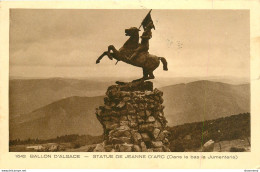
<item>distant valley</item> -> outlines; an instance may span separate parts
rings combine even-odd
[[[10,139],[21,138],[19,139],[34,138],[48,139],[58,136],[69,134],[79,134],[98,135],[102,134],[102,127],[96,118],[95,113],[95,108],[102,104],[104,96],[94,96],[97,95],[104,95],[107,86],[112,85],[114,82],[96,81],[88,81],[61,79],[30,80],[10,80]],[[173,84],[159,88],[164,92],[165,115],[169,126],[179,125],[181,124],[218,118],[246,112],[250,112],[250,84],[244,84],[236,85],[202,80],[183,84]]]

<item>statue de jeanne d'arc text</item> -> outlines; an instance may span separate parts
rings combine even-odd
[[[167,71],[168,70],[167,66],[167,62],[165,58],[163,57],[159,57],[155,55],[153,55],[148,52],[149,48],[149,41],[152,37],[152,29],[156,30],[153,21],[151,17],[151,9],[149,12],[143,20],[139,28],[135,27],[132,27],[128,29],[125,29],[125,35],[130,37],[118,51],[113,45],[108,45],[108,50],[103,53],[96,61],[97,65],[101,60],[104,56],[108,56],[110,60],[115,59],[118,61],[122,61],[129,64],[139,67],[143,68],[143,77],[139,79],[143,80],[154,79],[155,77],[153,73],[154,70],[159,66],[160,62],[160,60],[163,64],[163,70]],[[139,43],[139,32],[142,25],[143,27],[143,33],[141,37],[141,43]]]

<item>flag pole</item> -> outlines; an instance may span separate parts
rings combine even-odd
[[[151,13],[152,9],[151,9],[146,16],[141,23],[141,24],[138,29],[140,29],[145,18]]]

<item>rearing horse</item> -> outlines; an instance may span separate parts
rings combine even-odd
[[[131,55],[133,54],[135,49],[138,48],[139,44],[139,29],[135,27],[132,27],[128,29],[125,29],[125,35],[130,37],[120,49],[118,50],[112,45],[108,45],[108,51],[105,51],[96,61],[97,65],[100,61],[106,54],[112,61],[113,58],[119,61],[122,61],[126,63],[130,64],[134,66],[141,67],[143,68],[143,78],[140,78],[145,80],[150,79],[154,79],[153,71],[159,66],[160,62],[160,60],[163,64],[163,70],[167,71],[168,70],[167,66],[167,62],[165,58],[163,57],[158,57],[147,52],[144,52],[140,53],[138,57],[133,60],[130,60]]]

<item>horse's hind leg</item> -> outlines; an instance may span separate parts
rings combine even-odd
[[[148,77],[148,73],[143,67],[143,79],[147,79]]]
[[[134,82],[143,80],[147,80],[148,78],[148,73],[143,67],[143,77],[135,80],[132,81]]]
[[[147,74],[149,75],[148,79],[154,79],[155,77],[153,73],[153,71],[152,71]]]
[[[150,72],[146,70],[143,68],[143,77],[139,79],[133,81],[147,80],[152,79],[153,79],[156,77],[153,75],[153,71]]]

